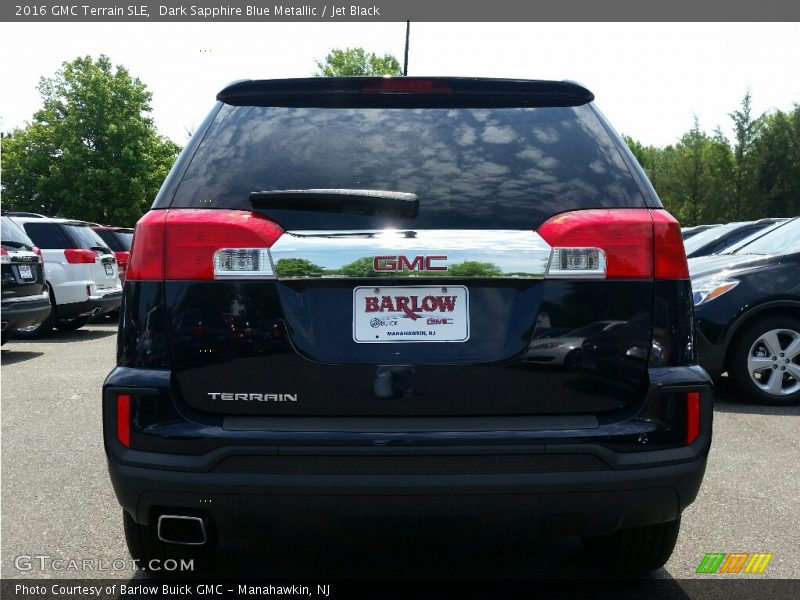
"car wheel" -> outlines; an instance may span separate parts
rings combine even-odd
[[[202,547],[171,544],[160,541],[154,527],[136,523],[127,512],[123,510],[123,525],[126,544],[131,557],[138,562],[138,567],[146,571],[157,571],[160,576],[171,574],[180,575],[180,571],[169,571],[164,569],[164,561],[171,559],[177,561],[193,561],[193,567],[194,572],[202,570],[209,565],[216,549],[216,537],[212,535],[209,543]]]
[[[67,320],[58,320],[55,324],[56,328],[61,331],[73,331],[78,329],[82,327],[91,319],[91,315]]]
[[[673,521],[622,530],[607,536],[584,538],[584,543],[593,561],[611,571],[620,574],[630,574],[643,573],[660,568],[667,562],[673,552],[680,528],[680,518]]]
[[[51,306],[50,311],[46,319],[39,324],[17,329],[14,335],[18,338],[25,339],[39,339],[50,333],[56,323],[55,306],[55,302],[52,290],[50,290],[50,294]]]
[[[579,366],[580,360],[580,349],[576,349],[569,352],[564,359],[564,363],[565,367],[571,370],[577,370]]]
[[[787,316],[770,316],[747,326],[737,339],[732,349],[729,372],[749,400],[762,404],[785,405],[794,404],[800,402],[800,319]]]

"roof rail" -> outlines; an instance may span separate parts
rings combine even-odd
[[[25,217],[40,218],[49,218],[44,215],[38,213],[19,211],[10,211],[3,213],[9,216]]]

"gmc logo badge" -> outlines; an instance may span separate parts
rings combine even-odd
[[[417,256],[410,260],[407,256],[377,256],[373,258],[373,270],[377,272],[428,271],[448,271],[447,265],[435,265],[433,261],[447,261],[447,256],[441,255],[436,256]]]

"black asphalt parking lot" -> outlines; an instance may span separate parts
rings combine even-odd
[[[100,385],[115,363],[116,323],[106,322],[89,325],[75,332],[57,332],[42,341],[11,341],[2,348],[2,578],[94,578],[147,579],[146,575],[128,568],[99,570],[129,559],[122,532],[121,514],[107,475],[101,428]],[[763,574],[736,577],[800,579],[800,407],[763,407],[740,401],[733,386],[724,381],[718,386],[715,410],[714,439],[706,476],[697,501],[685,512],[677,549],[665,568],[651,575],[657,579],[709,578],[694,571],[708,552],[768,552],[775,555]],[[385,541],[375,544],[316,544],[272,545],[268,542],[221,543],[218,567],[209,575],[296,578],[490,578],[588,577],[604,575],[587,564],[578,539],[513,540],[508,546],[477,539],[456,545],[444,537],[422,546],[411,541]],[[94,560],[94,570],[55,569],[53,563],[57,560]]]

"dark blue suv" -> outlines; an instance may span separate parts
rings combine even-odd
[[[123,511],[129,550],[143,560],[176,554],[210,554],[218,537],[301,535],[331,525],[461,521],[508,533],[577,535],[583,537],[595,555],[622,572],[650,570],[665,564],[675,544],[682,510],[693,501],[701,484],[711,440],[712,383],[695,358],[691,289],[679,224],[664,209],[639,166],[595,105],[591,91],[574,83],[453,78],[323,78],[238,82],[221,91],[212,112],[184,150],[152,206],[136,227],[122,303],[117,365],[103,387],[105,443],[112,482]],[[560,344],[558,334],[603,322],[617,324],[601,359],[580,355],[565,365],[527,361],[531,344]]]

